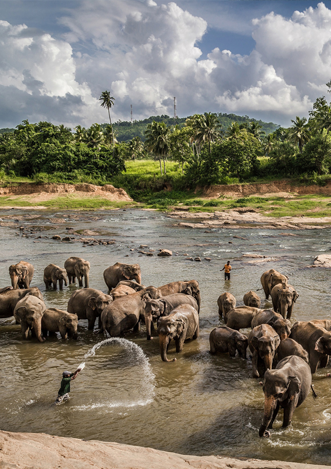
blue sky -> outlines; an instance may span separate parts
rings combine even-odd
[[[128,120],[132,103],[136,119],[155,114],[172,114],[172,97],[177,96],[178,115],[184,116],[207,111],[245,114],[287,126],[296,115],[307,116],[316,98],[326,94],[325,83],[331,79],[331,1],[320,2],[291,0],[179,0],[171,2],[155,0],[0,0],[0,127],[13,127],[28,117],[29,121],[47,120],[72,126],[106,121],[106,117],[98,101],[101,91],[108,89],[116,99],[113,114],[114,119]]]

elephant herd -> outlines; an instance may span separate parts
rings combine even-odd
[[[73,292],[68,302],[67,311],[54,308],[47,308],[40,290],[30,286],[34,272],[33,265],[23,261],[9,267],[12,287],[6,287],[0,290],[0,318],[14,316],[21,327],[23,337],[27,339],[31,335],[43,343],[49,335],[59,332],[62,338],[78,338],[78,320],[83,319],[88,320],[88,329],[93,331],[97,321],[99,326],[95,333],[107,333],[112,337],[118,337],[131,330],[140,330],[141,322],[146,325],[147,340],[151,340],[155,321],[157,321],[157,331],[159,336],[161,357],[163,361],[168,361],[167,352],[170,342],[174,340],[177,352],[181,352],[185,340],[198,338],[199,332],[199,315],[201,299],[199,285],[196,280],[174,282],[158,287],[150,286],[146,287],[141,284],[141,273],[139,264],[130,265],[118,263],[105,269],[103,276],[108,289],[107,294],[99,290],[89,288],[89,278],[90,262],[77,257],[71,257],[64,262],[64,269],[52,263],[44,269],[44,280],[46,289],[63,289],[63,285],[73,284],[77,278],[80,287],[84,287]]]
[[[275,270],[271,269],[262,274],[261,281],[262,287],[265,293],[266,300],[271,296],[273,309],[260,309],[261,301],[258,295],[252,290],[243,296],[244,306],[236,307],[236,298],[231,294],[227,292],[220,295],[217,301],[220,318],[224,320],[225,326],[216,328],[210,333],[210,353],[227,353],[234,358],[237,351],[239,356],[246,359],[247,347],[252,355],[252,369],[253,377],[257,378],[264,374],[263,388],[265,397],[263,421],[258,435],[267,437],[280,408],[284,408],[283,427],[288,426],[291,422],[294,410],[304,401],[311,388],[316,398],[312,383],[312,376],[318,368],[325,368],[331,354],[331,320],[318,320],[290,322],[293,306],[299,296],[294,287],[288,284],[288,278]],[[239,329],[252,328],[248,335],[244,334]]]
[[[21,327],[23,337],[28,338],[30,334],[42,342],[51,334],[59,332],[62,338],[77,338],[78,320],[83,319],[88,320],[88,330],[94,330],[97,321],[97,333],[107,333],[112,337],[120,336],[131,330],[140,330],[141,323],[145,324],[147,340],[153,339],[152,333],[156,325],[159,338],[161,359],[168,363],[167,353],[171,340],[175,341],[176,353],[181,352],[185,341],[199,337],[199,316],[201,301],[199,283],[195,280],[174,282],[158,287],[142,285],[140,266],[117,263],[105,269],[103,274],[108,293],[89,288],[90,263],[78,257],[71,257],[64,263],[64,268],[51,264],[44,269],[44,280],[46,288],[63,289],[63,284],[74,283],[76,278],[81,288],[73,292],[68,302],[67,311],[47,307],[38,288],[30,286],[34,271],[33,265],[23,261],[9,267],[12,286],[0,289],[0,318],[14,316]],[[262,275],[261,282],[267,300],[271,296],[273,309],[261,309],[261,300],[255,292],[250,291],[244,295],[244,306],[237,307],[235,297],[227,292],[220,295],[217,301],[219,315],[226,325],[212,329],[209,337],[210,354],[227,353],[232,357],[238,356],[246,360],[248,348],[252,357],[252,374],[256,379],[264,374],[263,389],[265,397],[263,422],[259,431],[259,436],[268,436],[280,408],[284,409],[283,427],[288,426],[291,422],[294,410],[304,401],[312,387],[312,376],[318,368],[325,367],[331,354],[331,320],[314,320],[292,324],[290,320],[294,304],[298,298],[295,288],[288,283],[288,278],[272,268]],[[247,335],[239,330],[252,328]]]

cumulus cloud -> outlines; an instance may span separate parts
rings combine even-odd
[[[185,116],[198,112],[233,112],[276,121],[286,126],[295,115],[306,115],[315,99],[326,91],[325,83],[330,80],[331,50],[331,11],[323,3],[301,12],[294,12],[290,19],[272,12],[253,21],[252,34],[257,45],[250,55],[232,54],[231,50],[213,49],[205,59],[197,45],[207,31],[208,24],[205,19],[191,13],[174,2],[163,4],[147,0],[82,0],[79,7],[68,11],[59,21],[68,30],[61,40],[26,26],[15,26],[0,21],[0,41],[3,45],[0,50],[0,104],[8,102],[8,107],[2,106],[13,119],[26,112],[26,117],[42,115],[53,121],[63,107],[63,122],[88,125],[96,121],[106,120],[97,100],[102,90],[109,89],[116,100],[112,111],[115,119],[130,119],[130,104],[133,104],[134,118],[140,118],[155,114],[172,114],[173,96],[177,97],[179,115]],[[10,104],[6,96],[18,97],[21,111],[8,112]]]

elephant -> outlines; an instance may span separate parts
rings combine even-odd
[[[145,289],[146,287],[143,285],[136,282],[132,280],[121,280],[117,285],[117,287],[123,285],[127,286],[131,288],[137,292]]]
[[[183,293],[191,296],[197,300],[198,306],[198,313],[200,312],[201,300],[201,296],[198,281],[194,280],[188,281],[178,281],[169,283],[157,288],[151,286],[146,288],[146,290],[149,294],[152,299],[156,299],[167,296],[177,293]]]
[[[88,329],[93,331],[96,319],[99,317],[99,328],[100,326],[100,316],[104,309],[112,303],[113,299],[111,295],[104,294],[102,291],[89,288],[84,289],[76,290],[71,296],[68,303],[68,312],[72,314],[76,314],[78,317],[78,319],[88,319]]]
[[[199,315],[196,308],[188,304],[181,304],[168,315],[159,318],[157,331],[159,336],[161,357],[164,362],[176,361],[176,358],[170,361],[167,357],[167,353],[171,340],[174,339],[176,346],[176,352],[178,353],[182,351],[184,343],[186,340],[199,338]]]
[[[255,315],[251,323],[251,327],[253,328],[259,325],[263,324],[267,324],[273,327],[273,329],[277,332],[280,337],[281,341],[285,340],[290,336],[291,330],[291,324],[289,320],[283,318],[280,314],[275,312],[271,310],[263,310]]]
[[[110,295],[115,299],[119,297],[131,294],[136,293],[136,290],[126,285],[125,285],[121,284],[123,285],[118,285],[113,289],[111,290]]]
[[[59,284],[59,289],[62,290],[63,288],[63,281],[66,287],[68,283],[68,280],[67,273],[66,269],[53,264],[49,264],[44,270],[44,281],[46,289],[51,288],[52,284],[55,291],[57,288],[57,281]]]
[[[328,331],[330,332],[331,330],[331,320],[311,320],[310,322],[316,325],[317,326],[322,327]]]
[[[45,340],[42,336],[42,317],[47,309],[45,303],[38,298],[32,295],[27,295],[19,301],[18,301],[14,310],[14,316],[17,322],[21,324],[22,334],[23,338],[27,339],[29,335],[30,330],[34,336],[35,335],[40,342],[42,342]]]
[[[309,357],[307,351],[297,342],[293,339],[289,338],[286,339],[281,341],[281,342],[277,350],[277,360],[279,361],[289,356],[293,355],[297,356],[301,358],[308,363],[309,363]]]
[[[109,267],[103,272],[104,280],[109,290],[108,293],[110,293],[112,289],[116,287],[120,281],[127,280],[135,280],[139,284],[141,284],[141,272],[139,264],[135,264],[131,265],[127,264],[123,264],[118,262],[117,263]]]
[[[176,293],[161,298],[156,300],[151,299],[147,299],[145,309],[145,320],[147,335],[147,339],[150,340],[151,338],[151,331],[153,320],[158,318],[162,316],[167,316],[177,307],[182,304],[188,304],[195,308],[198,312],[198,304],[195,298],[190,295],[185,294],[181,293]]]
[[[248,345],[248,341],[247,337],[243,334],[237,331],[226,326],[223,326],[218,328],[214,328],[211,332],[209,337],[210,349],[210,354],[223,353],[229,353],[230,357],[235,357],[237,350],[240,357],[246,359],[246,353]]]
[[[82,258],[76,257],[69,257],[65,262],[64,266],[67,272],[69,280],[69,284],[75,283],[75,279],[77,278],[80,287],[83,287],[83,277],[85,281],[84,288],[89,288],[89,279],[90,263]]]
[[[15,290],[11,287],[6,287],[0,290],[0,318],[4,318],[13,316],[15,307],[18,301],[19,301],[27,295],[32,295],[38,298],[43,301],[43,297],[41,292],[37,287],[33,287],[28,289],[17,289]]]
[[[331,355],[331,333],[322,327],[320,327],[311,322],[303,322],[296,322],[292,327],[291,338],[298,342],[308,353],[309,357],[309,362],[312,375],[316,372],[318,366],[322,368],[326,367],[329,359],[329,355]]]
[[[144,318],[146,302],[147,298],[144,290],[133,294],[120,297],[116,299],[102,311],[100,318],[101,318],[101,326],[99,333],[107,331],[111,337],[117,337],[122,335],[132,329],[136,330],[140,330],[140,320]]]
[[[257,293],[251,290],[244,295],[243,300],[244,304],[247,306],[253,307],[260,308],[261,304],[261,300]]]
[[[252,365],[253,377],[259,377],[260,375],[258,369],[259,363],[263,364],[265,369],[271,369],[275,355],[277,349],[280,343],[280,337],[276,332],[270,325],[266,324],[262,324],[255,327],[250,333],[248,337],[248,341],[249,347],[252,353]]]
[[[276,285],[285,281],[287,282],[288,277],[283,275],[274,269],[270,269],[262,274],[261,278],[261,282],[263,289],[265,293],[266,299],[268,299],[273,287]]]
[[[251,327],[251,323],[255,315],[264,310],[260,309],[246,306],[242,306],[234,309],[229,312],[227,316],[227,323],[226,321],[227,326],[233,329],[238,330],[242,328],[247,328]]]
[[[274,310],[279,313],[285,318],[289,319],[291,318],[293,306],[299,296],[294,287],[290,285],[285,282],[280,283],[282,284],[278,284],[273,287],[271,292],[271,296]]]
[[[26,289],[30,288],[30,284],[32,280],[34,272],[34,268],[32,264],[24,261],[20,261],[20,262],[16,264],[9,267],[9,273],[11,280],[11,282],[13,289]]]
[[[265,397],[264,406],[264,415],[262,423],[259,430],[259,437],[269,437],[271,433],[267,430],[272,428],[274,421],[281,406],[284,410],[283,423],[282,427],[286,427],[290,425],[292,420],[294,410],[302,404],[308,395],[312,385],[312,378],[309,366],[302,358],[292,355],[281,360],[276,367],[276,369],[266,371],[264,378],[263,389]]]
[[[51,333],[60,332],[62,339],[64,339],[68,337],[77,340],[78,334],[77,335],[78,320],[78,316],[55,308],[50,308],[45,311],[42,317],[42,331],[45,338],[47,335],[47,331]]]
[[[227,316],[230,310],[235,309],[236,307],[236,298],[230,293],[226,292],[222,294],[218,298],[217,302],[218,306],[218,310],[220,318],[224,317],[225,324],[227,321]]]

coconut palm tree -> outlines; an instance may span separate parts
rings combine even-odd
[[[192,139],[196,144],[196,146],[200,149],[202,145],[208,143],[209,149],[209,153],[211,153],[211,143],[218,139],[221,135],[221,124],[218,119],[217,115],[212,113],[206,113],[203,115],[195,115],[187,119],[185,123],[186,126],[191,127],[192,131]]]
[[[291,140],[298,145],[300,153],[302,153],[303,147],[305,143],[309,140],[309,130],[307,124],[306,126],[307,121],[306,117],[300,118],[296,115],[296,119],[290,121],[294,124],[293,125],[290,129],[289,135],[290,139]]]
[[[164,174],[166,174],[165,158],[166,158],[169,152],[169,137],[170,131],[168,126],[163,122],[157,122],[153,121],[152,123],[147,125],[147,128],[145,132],[145,145],[148,150],[159,160],[160,166],[160,172],[162,176],[162,168],[161,159],[163,159],[164,170]]]
[[[109,118],[110,125],[112,129],[112,133],[113,151],[113,159],[114,157],[115,144],[114,140],[113,127],[111,121],[110,110],[112,106],[114,106],[115,97],[110,96],[110,92],[106,90],[102,92],[100,96],[99,101],[101,101],[101,106],[107,109]]]

